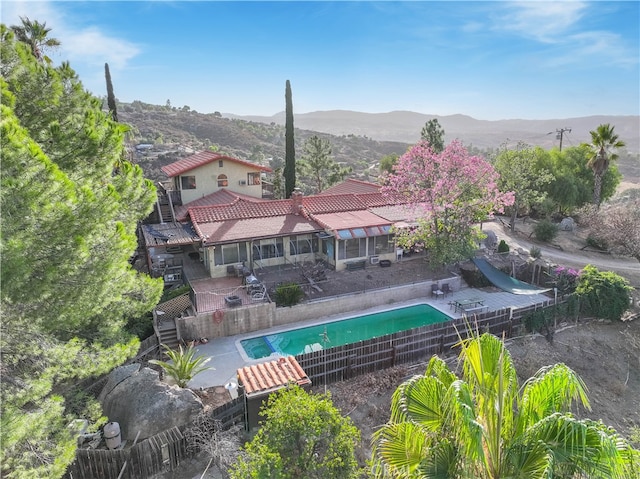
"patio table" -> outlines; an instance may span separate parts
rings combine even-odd
[[[469,298],[465,299],[455,300],[452,302],[456,312],[461,311],[465,311],[468,309],[475,308],[479,306],[484,306],[484,300],[481,298]]]

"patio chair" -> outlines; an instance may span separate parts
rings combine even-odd
[[[266,288],[263,286],[261,290],[257,290],[251,293],[251,300],[254,301],[264,301],[266,294]]]
[[[440,296],[444,296],[444,292],[441,290],[437,284],[432,284],[431,287],[431,294],[432,296],[436,296],[436,299],[440,297]]]
[[[452,294],[452,291],[448,283],[444,283],[441,288],[443,294],[445,298],[447,294]]]

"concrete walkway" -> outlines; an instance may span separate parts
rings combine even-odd
[[[481,298],[490,312],[511,307],[520,308],[549,301],[549,297],[541,294],[529,295],[517,295],[501,291],[494,292],[486,289],[463,288],[443,298],[436,299],[430,297],[367,310],[320,318],[235,336],[211,339],[208,343],[197,346],[198,354],[212,358],[207,365],[216,369],[210,369],[199,374],[189,382],[189,387],[193,389],[226,385],[232,383],[237,383],[236,371],[244,366],[268,361],[273,358],[264,358],[257,360],[246,359],[246,354],[241,350],[240,341],[244,339],[266,335],[347,318],[417,304],[426,303],[454,318],[462,317],[461,313],[456,313],[450,305],[451,301],[473,298]]]

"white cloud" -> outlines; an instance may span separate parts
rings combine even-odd
[[[59,59],[70,61],[72,68],[77,69],[82,63],[89,66],[102,65],[107,62],[113,70],[124,69],[132,59],[141,53],[141,46],[137,45],[122,38],[115,37],[95,26],[79,26],[72,23],[73,3],[64,4],[71,10],[65,11],[60,4],[54,1],[34,2],[26,0],[2,2],[2,23],[9,25],[20,24],[20,16],[26,16],[31,19],[46,23],[47,28],[51,28],[50,36],[59,39],[62,45],[55,51],[48,55],[55,61]]]
[[[517,33],[524,37],[532,38],[545,43],[549,42],[554,43],[558,37],[570,30],[583,16],[587,7],[586,3],[577,1],[549,2],[531,2],[514,2],[505,5],[508,10],[506,14],[499,16],[496,28]]]
[[[96,65],[109,63],[110,68],[118,69],[122,69],[126,67],[130,60],[137,56],[141,51],[138,46],[128,41],[110,36],[102,32],[97,27],[91,27],[77,31],[69,32],[64,39],[63,43],[65,50],[69,55],[72,64],[79,61],[92,65]]]
[[[614,33],[603,31],[590,31],[571,35],[566,38],[566,43],[572,47],[564,56],[557,57],[548,61],[546,66],[557,66],[577,64],[599,65],[603,67],[613,66],[626,67],[632,67],[638,64],[639,60],[636,52],[631,51],[624,43],[619,35]]]

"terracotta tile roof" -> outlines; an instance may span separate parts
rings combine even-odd
[[[384,205],[386,206],[375,207],[370,209],[371,212],[391,222],[404,221],[412,221],[421,216],[421,215],[417,209],[412,209],[407,205]]]
[[[185,205],[176,206],[174,209],[177,221],[185,221],[188,216],[188,212],[189,208],[194,207],[231,204],[238,199],[242,199],[247,201],[260,202],[268,202],[269,200],[254,197],[233,192],[224,188],[223,188],[215,192],[193,201]]]
[[[301,234],[319,232],[324,228],[316,222],[299,215],[288,214],[284,215],[241,219],[231,219],[209,222],[199,222],[193,220],[194,227],[205,244],[210,243],[222,243],[272,237],[285,236],[291,234]]]
[[[253,201],[237,197],[227,204],[221,204],[209,206],[190,207],[192,203],[188,204],[189,210],[189,215],[194,223],[203,223],[239,219],[260,218],[272,216],[278,216],[292,213],[292,200]]]
[[[375,193],[379,192],[380,185],[364,181],[353,179],[348,179],[323,191],[318,195],[350,194],[358,194]]]
[[[174,177],[191,170],[218,160],[232,161],[232,162],[244,165],[255,170],[267,172],[273,172],[270,168],[247,161],[235,158],[209,151],[203,151],[162,167],[161,169],[169,178]]]
[[[343,194],[341,195],[319,195],[304,197],[302,199],[302,203],[304,208],[308,213],[313,215],[317,214],[344,211],[366,210],[367,205],[360,200],[356,195],[350,194]]]
[[[243,386],[247,397],[262,395],[267,394],[291,383],[295,383],[302,386],[311,384],[311,381],[293,356],[286,356],[276,360],[259,364],[244,367],[237,370],[238,383]]]
[[[342,229],[361,228],[372,226],[377,226],[390,225],[390,222],[366,210],[359,211],[350,211],[313,215],[313,219],[326,228],[335,231]]]

